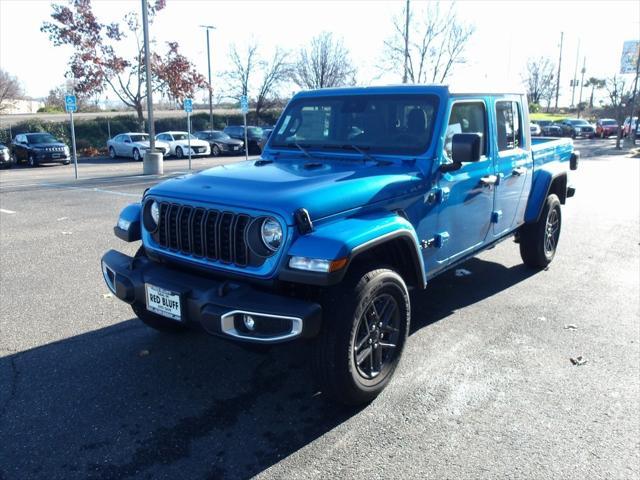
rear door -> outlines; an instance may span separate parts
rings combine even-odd
[[[495,205],[493,215],[493,235],[497,237],[509,232],[516,225],[523,222],[526,203],[523,199],[524,192],[530,189],[532,173],[532,157],[530,151],[529,137],[525,133],[525,116],[520,101],[516,98],[499,99],[495,101],[495,115],[496,119],[494,136],[495,148],[497,153],[495,157],[496,174],[499,178],[495,188]]]

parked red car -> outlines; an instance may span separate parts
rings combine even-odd
[[[616,120],[612,119],[599,119],[596,123],[596,135],[602,138],[606,138],[617,133],[618,128],[618,124]]]

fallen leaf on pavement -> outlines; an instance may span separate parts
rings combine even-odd
[[[571,363],[576,366],[580,366],[586,364],[587,362],[587,360],[581,356],[578,356],[574,358],[570,358]]]

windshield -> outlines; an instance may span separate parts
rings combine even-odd
[[[130,135],[131,141],[134,142],[139,142],[148,141],[148,135],[144,134],[138,134],[134,135]]]
[[[231,137],[225,133],[216,131],[214,132],[203,132],[204,136],[203,138],[212,139],[223,140],[227,140],[231,139]]]
[[[600,123],[603,125],[608,126],[613,126],[617,125],[617,122],[614,120],[604,120]]]
[[[372,152],[402,154],[410,155],[424,152],[430,144],[438,102],[437,96],[429,95],[366,95],[304,98],[292,102],[282,116],[278,125],[271,135],[271,147],[299,149],[295,144],[301,145],[305,148],[342,149],[353,150],[353,146]]]
[[[56,138],[49,134],[45,133],[41,134],[33,134],[27,135],[27,140],[29,144],[51,143],[55,143],[60,142]]]
[[[247,134],[250,136],[257,137],[261,137],[263,133],[263,132],[262,128],[258,127],[248,127],[247,130]]]
[[[590,125],[584,120],[570,120],[569,123],[573,125]]]
[[[174,133],[173,136],[173,138],[175,141],[186,140],[189,138],[189,135],[186,133]],[[195,140],[198,138],[193,135],[190,135],[191,140],[192,139]]]

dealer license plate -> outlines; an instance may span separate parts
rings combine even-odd
[[[150,284],[145,284],[146,290],[146,299],[147,309],[150,311],[174,320],[181,321],[181,299],[178,293],[172,292]]]

